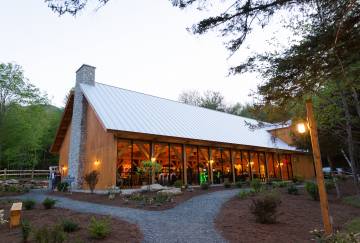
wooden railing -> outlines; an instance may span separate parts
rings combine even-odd
[[[43,176],[41,177],[48,176],[49,174],[49,170],[13,170],[3,169],[5,170],[0,170],[0,179],[5,179],[5,180],[9,178],[21,178],[28,177],[32,179],[35,177]]]

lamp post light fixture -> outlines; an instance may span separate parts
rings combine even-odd
[[[319,194],[321,211],[322,215],[325,232],[326,236],[332,234],[333,232],[332,224],[330,218],[328,204],[328,200],[324,181],[324,177],[322,167],[320,148],[318,138],[317,125],[314,117],[312,100],[310,99],[306,101],[307,119],[307,124],[303,123],[297,124],[297,131],[302,134],[306,132],[307,128],[308,128],[310,135],[313,155],[315,166],[316,176]]]
[[[306,127],[305,123],[301,122],[302,123],[298,123],[297,126],[297,130],[300,134],[304,134],[306,131]]]

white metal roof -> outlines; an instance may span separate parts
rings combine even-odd
[[[178,102],[141,93],[107,85],[96,82],[95,86],[85,84],[81,84],[80,86],[86,98],[95,110],[106,129],[159,135],[219,142],[289,150],[296,150],[295,148],[288,145],[278,138],[274,144],[271,134],[264,129],[251,130],[245,125],[245,121],[255,123],[255,120],[208,109],[185,104]]]

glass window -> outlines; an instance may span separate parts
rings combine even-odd
[[[258,153],[256,152],[250,152],[250,162],[252,177],[253,179],[256,178],[260,179],[260,170],[258,158]]]
[[[277,176],[277,178],[281,179],[282,178],[282,174],[280,162],[281,158],[280,160],[280,155],[277,153],[272,154],[274,155],[275,171],[275,172]]]
[[[230,150],[228,149],[223,149],[222,153],[223,173],[223,182],[227,180],[227,181],[232,182],[232,172],[231,163]]]
[[[209,182],[210,181],[209,174],[210,165],[209,164],[209,148],[199,147],[199,178],[200,184]]]
[[[132,177],[132,185],[142,185],[144,181],[146,183],[151,183],[151,178],[149,178],[149,175],[142,175],[138,173],[138,168],[142,166],[142,162],[145,161],[150,161],[150,145],[148,142],[134,141],[133,144],[133,153],[132,172],[133,172]]]
[[[182,147],[181,145],[177,145],[171,144],[170,147],[170,184],[173,185],[176,180],[180,180],[184,181],[183,178],[183,164],[182,151]]]
[[[249,153],[247,151],[243,151],[241,152],[242,154],[242,170],[243,168],[242,174],[243,172],[242,177],[242,179],[244,180],[248,180],[250,179],[251,171],[250,173],[249,157]]]
[[[231,181],[232,176],[231,171],[230,153],[229,149],[218,148],[216,149],[212,149],[212,158],[214,162],[212,167],[213,171],[213,180],[214,184],[218,184],[223,183],[225,179]]]
[[[233,151],[233,160],[234,166],[235,180],[238,181],[242,180],[243,170],[241,151]]]
[[[154,157],[157,163],[161,164],[161,169],[155,176],[157,183],[161,184],[162,185],[166,185],[170,184],[170,169],[169,152],[169,148],[168,144],[159,143],[155,143],[157,144],[154,144]]]
[[[132,167],[131,158],[132,160],[131,152],[132,148],[131,141],[129,140],[121,140],[119,139],[117,143],[117,163],[116,182],[117,186],[125,187],[129,187],[132,186],[131,183]]]
[[[275,166],[273,153],[266,153],[267,162],[267,166],[268,178],[272,178],[273,179],[277,177],[275,171]]]
[[[259,153],[259,158],[260,174],[260,179],[264,181],[266,178],[266,169],[265,156],[263,152],[259,152],[258,155]]]
[[[186,146],[185,152],[186,151],[187,171],[187,181],[189,185],[199,184],[198,175],[199,170],[197,160],[197,147],[195,146]]]

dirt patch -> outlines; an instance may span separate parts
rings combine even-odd
[[[279,210],[278,224],[260,224],[255,222],[254,216],[250,213],[249,206],[251,203],[251,198],[246,199],[242,199],[235,197],[223,205],[223,206],[215,221],[216,227],[226,239],[232,242],[245,242],[249,243],[258,242],[276,243],[281,242],[309,242],[311,238],[309,231],[322,228],[320,205],[318,201],[312,201],[304,190],[300,190],[300,195],[288,195],[286,189],[281,189],[281,204]],[[344,224],[352,218],[360,216],[360,210],[356,208],[341,203],[341,201],[336,199],[335,195],[332,190],[329,195],[329,206],[335,229],[341,229]]]
[[[161,203],[157,203],[155,202],[150,205],[141,201],[131,200],[129,196],[121,195],[116,195],[115,200],[109,200],[107,195],[94,194],[74,192],[72,194],[60,192],[52,192],[48,195],[61,196],[66,197],[74,200],[83,201],[100,204],[115,206],[124,207],[135,208],[153,211],[159,211],[169,209],[175,207],[175,206],[192,198],[192,197],[221,190],[227,190],[222,186],[215,186],[210,188],[207,190],[203,190],[199,188],[194,188],[193,192],[185,191],[179,195],[172,196],[171,200]],[[156,196],[156,192],[145,192],[140,194],[145,197],[152,197]]]
[[[137,226],[118,219],[110,218],[112,233],[103,240],[94,240],[90,238],[87,228],[91,218],[94,217],[98,219],[107,217],[97,215],[78,213],[70,210],[57,208],[47,210],[43,209],[41,205],[36,205],[36,208],[32,210],[22,210],[22,219],[27,219],[33,227],[38,228],[42,226],[53,226],[59,223],[63,219],[70,219],[78,223],[80,227],[77,231],[71,233],[67,233],[67,242],[99,242],[99,241],[108,243],[129,242],[141,242],[144,237]],[[21,242],[22,236],[20,226],[9,230],[9,224],[0,225],[0,234],[1,242]],[[11,204],[6,201],[2,201],[0,204],[0,209],[5,209],[5,218],[8,218],[8,215]],[[29,242],[34,242],[30,240]]]

